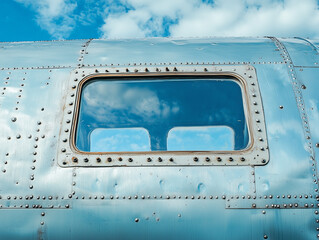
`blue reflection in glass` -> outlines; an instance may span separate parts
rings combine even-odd
[[[167,143],[167,151],[187,151],[191,150],[196,151],[213,151],[217,150],[222,151],[228,151],[234,149],[234,133],[232,129],[223,125],[218,127],[177,127],[170,130],[168,134]]]
[[[167,137],[170,130],[176,127],[227,126],[234,130],[234,150],[244,149],[248,145],[249,137],[245,118],[241,88],[238,83],[228,77],[220,78],[216,77],[212,78],[199,78],[191,77],[175,78],[171,77],[159,78],[131,78],[112,79],[108,78],[98,78],[88,81],[83,87],[81,94],[80,108],[76,132],[76,145],[79,150],[94,152],[94,147],[90,147],[91,139],[91,133],[94,129],[101,128],[143,128],[148,131],[150,138],[151,151],[167,151]],[[191,151],[195,149],[187,149]]]
[[[150,141],[149,135],[146,129],[142,128],[97,128],[92,131],[90,138],[90,147],[91,145],[90,152],[122,152],[129,151],[127,152],[142,151],[150,151]]]

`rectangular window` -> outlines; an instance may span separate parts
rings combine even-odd
[[[246,166],[265,165],[269,160],[268,144],[261,96],[255,69],[248,65],[227,65],[223,66],[193,65],[181,65],[175,67],[169,66],[139,66],[86,68],[76,69],[72,72],[66,94],[57,155],[58,162],[61,167],[95,167],[166,166],[187,166],[242,165]]]
[[[150,77],[146,78],[136,77],[108,78],[102,77],[91,79],[84,84],[81,91],[80,103],[76,128],[75,147],[82,152],[134,152],[157,151],[231,151],[244,150],[249,146],[250,142],[244,106],[242,86],[235,78],[227,76],[205,76],[195,77],[188,76],[172,77]]]

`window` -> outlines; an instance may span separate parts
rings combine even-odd
[[[81,94],[81,100],[76,131],[76,147],[80,150],[86,152],[115,152],[146,151],[196,151],[241,150],[246,148],[249,143],[249,137],[246,120],[241,87],[236,79],[225,77],[176,77],[156,78],[143,78],[139,77],[115,79],[109,78],[93,78],[84,85]]]
[[[74,70],[70,79],[66,94],[57,155],[58,162],[61,167],[80,167],[147,166],[244,165],[266,165],[269,159],[268,145],[261,97],[256,73],[253,67],[245,65],[235,66],[181,65],[176,67],[158,66],[143,66],[84,68]]]

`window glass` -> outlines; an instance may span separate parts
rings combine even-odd
[[[187,151],[191,150],[196,151],[212,151],[216,150],[223,151],[227,151],[234,150],[234,133],[232,129],[224,126],[218,127],[176,127],[170,130],[168,135],[167,142],[167,151]]]
[[[90,138],[90,152],[120,152],[130,151],[128,152],[135,151],[150,151],[149,135],[146,129],[140,128],[97,128],[92,131]]]
[[[163,151],[224,150],[238,150],[246,148],[249,143],[249,137],[243,103],[242,89],[237,80],[227,77],[188,77],[142,78],[97,78],[87,81],[83,86],[81,91],[80,106],[77,125],[75,142],[78,149],[82,151],[92,152],[101,151],[135,151],[131,146],[139,146],[136,151]],[[220,137],[224,134],[211,129],[222,126],[230,137]],[[208,141],[200,132],[205,130],[217,144]],[[137,129],[143,129],[148,132],[146,141],[146,134],[134,133]],[[196,144],[189,142],[191,132],[196,138]],[[185,142],[179,145],[173,143],[176,138]],[[95,137],[103,140],[95,141]],[[182,127],[189,130],[181,131]],[[103,144],[110,147],[102,147]],[[131,129],[135,129],[132,133]]]

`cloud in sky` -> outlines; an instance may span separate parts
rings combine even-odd
[[[40,27],[48,32],[53,38],[58,39],[67,38],[71,32],[74,28],[76,22],[72,14],[74,10],[77,6],[77,4],[68,0],[15,0],[15,1],[23,4],[27,7],[31,7],[36,13],[35,19],[37,23]]]
[[[101,26],[93,25],[103,38],[127,38],[161,36],[185,37],[224,36],[262,36],[266,35],[285,36],[319,37],[319,8],[317,0],[217,0],[163,0],[159,1],[147,0],[83,0],[79,1],[71,0],[15,0],[33,9],[36,13],[36,20],[40,27],[46,30],[55,38],[67,38],[78,24],[91,24],[93,17],[103,19]]]

